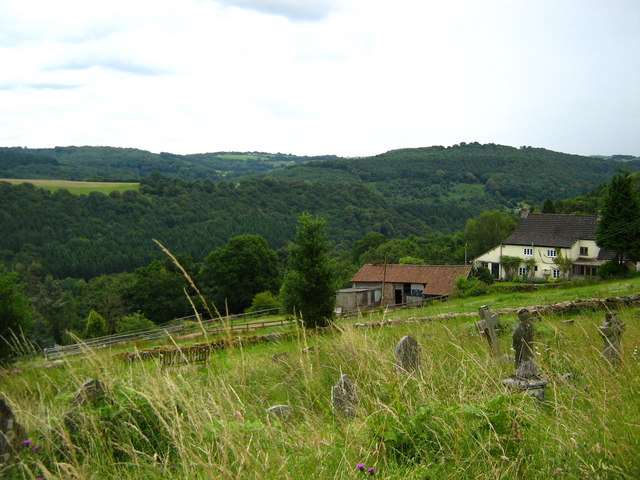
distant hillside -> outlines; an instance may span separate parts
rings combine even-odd
[[[44,271],[58,277],[73,276],[88,278],[105,273],[129,271],[162,256],[151,238],[162,240],[175,254],[189,254],[198,262],[213,249],[221,246],[231,237],[246,233],[262,234],[274,249],[281,248],[293,239],[299,213],[308,212],[325,217],[333,246],[347,251],[368,232],[379,232],[390,238],[453,232],[464,228],[466,221],[489,209],[511,210],[521,202],[540,207],[545,199],[575,198],[572,202],[557,206],[563,210],[582,211],[595,208],[597,197],[580,198],[608,181],[620,167],[640,172],[639,160],[620,161],[565,154],[541,149],[474,144],[397,150],[372,157],[348,159],[333,157],[314,160],[278,154],[248,153],[223,153],[192,155],[153,154],[139,150],[98,147],[70,147],[40,150],[0,149],[0,176],[71,179],[92,178],[141,180],[141,191],[74,196],[63,190],[52,193],[27,185],[15,186],[0,182],[0,261],[8,264],[42,262]]]
[[[542,203],[546,198],[559,199],[587,193],[608,180],[621,167],[634,171],[640,170],[640,160],[622,159],[605,159],[566,154],[533,147],[516,148],[492,144],[465,143],[451,147],[431,147],[396,150],[372,157],[353,159],[338,159],[312,162],[291,166],[279,171],[270,173],[273,177],[284,179],[306,179],[313,182],[348,181],[367,184],[386,197],[406,201],[426,201],[429,205],[448,204],[468,205],[470,209],[477,205],[489,206],[496,205],[510,206],[519,201]]]
[[[33,178],[71,180],[127,180],[134,181],[147,177],[154,171],[169,177],[187,180],[206,179],[217,181],[237,176],[264,172],[301,162],[317,159],[337,158],[332,156],[311,157],[255,152],[222,152],[186,155],[166,153],[155,154],[147,151],[130,148],[96,147],[57,147],[48,149],[0,148],[0,177],[9,178]]]

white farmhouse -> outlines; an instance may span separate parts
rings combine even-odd
[[[522,260],[512,273],[524,279],[537,280],[553,279],[563,277],[562,270],[558,263],[558,258],[571,259],[573,263],[568,274],[572,277],[586,277],[595,276],[599,266],[615,257],[613,252],[601,249],[596,245],[595,236],[598,220],[597,216],[587,215],[552,214],[528,214],[525,209],[513,233],[498,246],[478,257],[474,261],[474,266],[487,266],[494,277],[505,281],[509,275],[501,261],[501,257],[517,257]]]

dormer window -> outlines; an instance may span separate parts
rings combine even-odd
[[[588,247],[580,247],[580,256],[588,256]]]

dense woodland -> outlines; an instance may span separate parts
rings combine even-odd
[[[0,273],[0,296],[21,295],[30,300],[15,307],[29,310],[34,340],[43,345],[68,341],[65,330],[83,337],[91,310],[104,317],[106,332],[118,331],[126,322],[141,326],[132,315],[160,324],[193,312],[184,290],[187,281],[152,239],[156,239],[174,253],[216,307],[237,312],[248,308],[255,294],[266,293],[275,301],[287,267],[287,246],[294,238],[297,224],[303,211],[325,219],[332,250],[330,257],[336,276],[335,288],[343,287],[358,267],[366,262],[459,264],[494,246],[510,233],[517,220],[516,207],[524,204],[559,213],[595,213],[601,201],[603,186],[621,166],[631,171],[640,170],[638,159],[621,158],[616,160],[569,155],[538,149],[473,144],[400,150],[369,158],[341,159],[336,157],[311,160],[286,155],[225,153],[182,156],[121,149],[70,147],[42,150],[0,149],[0,174],[9,177],[139,180],[141,190],[76,196],[63,189],[53,193],[28,184],[16,185],[0,182],[0,263],[6,266]]]

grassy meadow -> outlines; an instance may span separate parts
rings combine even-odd
[[[474,312],[484,303],[492,308],[517,307],[599,296],[625,295],[638,292],[640,279],[570,289],[496,295],[451,301],[420,309],[379,314],[339,324],[335,333],[314,334],[299,330],[293,339],[212,353],[208,364],[163,368],[155,360],[126,363],[105,352],[65,359],[62,364],[47,368],[39,360],[10,375],[0,376],[1,389],[34,443],[24,448],[16,465],[0,470],[0,478],[93,479],[351,479],[372,476],[384,479],[640,479],[640,307],[617,311],[627,326],[623,338],[623,360],[619,366],[608,365],[602,354],[604,344],[597,327],[603,324],[604,312],[587,312],[566,317],[549,315],[536,322],[535,356],[542,377],[548,382],[544,404],[518,393],[507,393],[501,383],[513,370],[513,364],[490,358],[485,339],[474,329],[477,317],[418,322],[409,318],[448,312]],[[333,415],[330,388],[344,372],[352,377],[360,399],[357,416],[349,422]],[[394,347],[405,334],[417,338],[421,349],[421,370],[410,377],[398,375],[394,362]],[[75,391],[88,378],[99,378],[107,387],[108,395],[93,405],[76,408],[71,422],[63,422]],[[503,352],[509,352],[516,315],[502,315],[500,341]],[[391,318],[404,318],[408,321],[384,327],[357,328],[351,323]],[[278,404],[290,405],[295,411],[288,420],[266,416],[265,409]],[[317,348],[308,354],[301,351],[310,345]],[[270,355],[287,352],[274,361]],[[367,466],[361,471],[355,467],[362,462]]]
[[[0,181],[7,182],[13,184],[31,183],[37,187],[42,188],[46,190],[53,191],[64,189],[75,195],[87,195],[92,192],[100,192],[106,194],[116,191],[121,192],[139,189],[139,183],[109,182],[92,182],[80,181],[60,180],[38,179],[14,179],[0,178]]]

